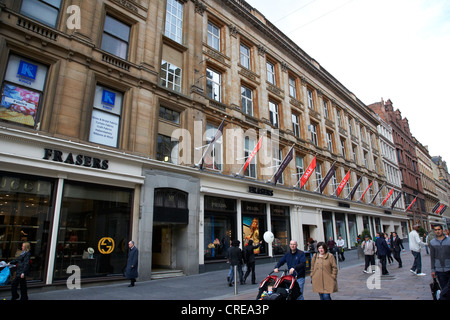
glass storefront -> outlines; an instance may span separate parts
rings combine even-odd
[[[266,230],[267,232],[266,213],[266,205],[262,203],[258,203],[248,202],[243,201],[241,206],[242,214],[242,218],[243,246],[247,245],[249,240],[253,240],[254,245],[256,245],[263,239],[263,235]],[[255,254],[263,255],[267,255],[267,245],[264,241],[263,243],[259,248],[254,250]]]
[[[204,255],[205,261],[212,260],[218,260],[225,259],[228,250],[230,246],[231,240],[237,239],[236,224],[236,200],[209,196],[204,196],[205,201],[204,232]]]
[[[275,238],[272,244],[273,248],[273,255],[281,255],[288,252],[289,248],[290,238],[291,240],[290,231],[290,222],[289,207],[276,205],[270,205],[271,213],[271,225],[273,234]]]
[[[31,267],[27,280],[43,281],[45,276],[46,262],[47,253],[49,242],[49,233],[51,222],[53,218],[53,199],[54,181],[38,177],[28,176],[11,173],[0,172],[0,261],[10,261],[15,259],[21,252],[21,247],[23,242],[29,242],[31,246]]]
[[[345,239],[345,244],[348,245],[348,239],[346,229],[345,213],[337,213],[336,211],[335,215],[336,231],[336,239],[333,240],[336,240],[340,235],[344,241]]]
[[[62,201],[54,269],[54,279],[67,279],[67,267],[73,264],[81,268],[81,278],[117,275],[121,275],[127,259],[128,242],[130,241],[130,221],[132,209],[133,190],[119,188],[107,186],[65,181]]]
[[[333,231],[333,224],[332,213],[327,211],[323,211],[322,216],[323,223],[324,237],[325,237],[324,241],[326,242],[329,240],[329,236],[330,237],[334,238]]]
[[[358,234],[357,225],[356,215],[354,214],[348,214],[348,219],[349,237],[349,244],[351,247],[355,247],[357,243],[357,238]]]

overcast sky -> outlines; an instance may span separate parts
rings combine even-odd
[[[450,165],[450,78],[450,0],[276,0],[246,0],[287,36],[297,44],[366,105],[383,100],[391,99],[394,109],[399,109],[404,117],[408,119],[412,134],[424,145],[429,147],[430,156],[440,155]]]

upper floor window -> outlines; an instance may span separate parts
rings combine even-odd
[[[182,69],[170,63],[163,60],[162,62],[161,71],[161,85],[175,91],[181,92],[181,77]]]
[[[316,146],[318,146],[318,140],[317,129],[317,125],[313,123],[312,122],[310,126],[311,138],[311,142]]]
[[[42,98],[45,86],[46,79],[48,71],[48,67],[32,60],[26,59],[16,55],[11,55],[8,60],[4,81],[2,85],[0,108],[0,119],[32,127],[36,127],[39,121],[41,110]]]
[[[296,99],[297,98],[296,89],[296,79],[294,77],[290,76],[289,77],[289,92],[290,96]]]
[[[106,51],[110,53],[123,59],[127,59],[128,55],[129,40],[131,27],[128,25],[106,14],[102,41],[101,48]]]
[[[56,27],[61,6],[61,0],[23,0],[21,6],[20,13],[25,15],[44,24],[54,28]]]
[[[275,65],[273,63],[269,62],[267,62],[267,81],[272,84],[275,85],[276,85],[275,69]]]
[[[317,189],[315,190],[319,191],[320,190],[320,186],[322,182],[323,178],[322,175],[322,171],[321,164],[317,163],[315,170],[316,176]]]
[[[208,97],[214,100],[221,102],[221,80],[222,76],[221,73],[217,72],[216,71],[209,68],[207,68],[207,93]]]
[[[122,110],[123,94],[119,92],[109,88],[97,85],[96,88],[93,107],[89,141],[100,144],[112,147],[116,147],[118,146],[120,123]]]
[[[273,151],[273,161],[272,165],[275,170],[273,171],[275,172],[277,171],[282,162],[283,157],[282,154],[282,150],[280,149],[273,148],[272,153]],[[283,175],[281,174],[277,182],[277,183],[282,184],[283,184]]]
[[[269,105],[270,121],[271,125],[275,127],[275,128],[279,128],[279,115],[278,104],[272,101],[269,101]]]
[[[178,164],[178,147],[179,141],[174,139],[171,137],[159,134],[158,133],[157,142],[157,151],[156,160],[157,160],[174,164]]]
[[[242,111],[246,114],[253,116],[253,91],[250,89],[244,86],[241,86],[241,99]]]
[[[314,110],[314,103],[313,94],[312,89],[311,91],[308,87],[307,91],[307,95],[308,105],[309,108]]]
[[[248,69],[251,69],[250,56],[250,48],[244,44],[241,43],[240,46],[240,64],[244,67]]]
[[[170,121],[176,124],[180,124],[180,113],[176,111],[172,110],[162,106],[160,106],[159,113],[159,117],[166,120]]]
[[[299,115],[295,114],[292,114],[293,132],[295,137],[296,137],[300,138],[300,119]]]
[[[327,131],[326,133],[327,145],[328,151],[333,152],[334,152],[333,143],[333,133],[331,131]]]
[[[327,119],[329,119],[329,114],[328,101],[324,99],[323,102],[323,107],[324,117]]]
[[[214,24],[210,22],[208,22],[207,33],[207,44],[214,49],[218,51],[220,51],[220,28]]]
[[[299,156],[296,156],[296,169],[297,179],[297,183],[300,183],[300,181],[304,173],[304,164],[303,157]]]
[[[183,5],[180,1],[174,0],[167,0],[166,18],[165,27],[165,35],[171,39],[181,44],[182,43],[183,27]]]
[[[246,162],[248,158],[256,147],[256,140],[249,137],[245,137],[244,146],[245,158]],[[256,161],[257,157],[253,157],[253,158],[250,163],[246,169],[244,173],[244,176],[248,177],[255,178],[257,177],[256,166]]]

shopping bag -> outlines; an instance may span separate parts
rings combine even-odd
[[[8,284],[10,275],[10,269],[9,267],[5,267],[0,273],[0,286],[4,286]]]
[[[433,300],[439,300],[441,291],[440,285],[436,279],[437,278],[433,278],[433,283],[430,284],[431,293],[432,293]]]

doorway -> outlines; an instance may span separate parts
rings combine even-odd
[[[172,269],[172,227],[168,225],[154,225],[153,228],[152,254],[152,269]]]

